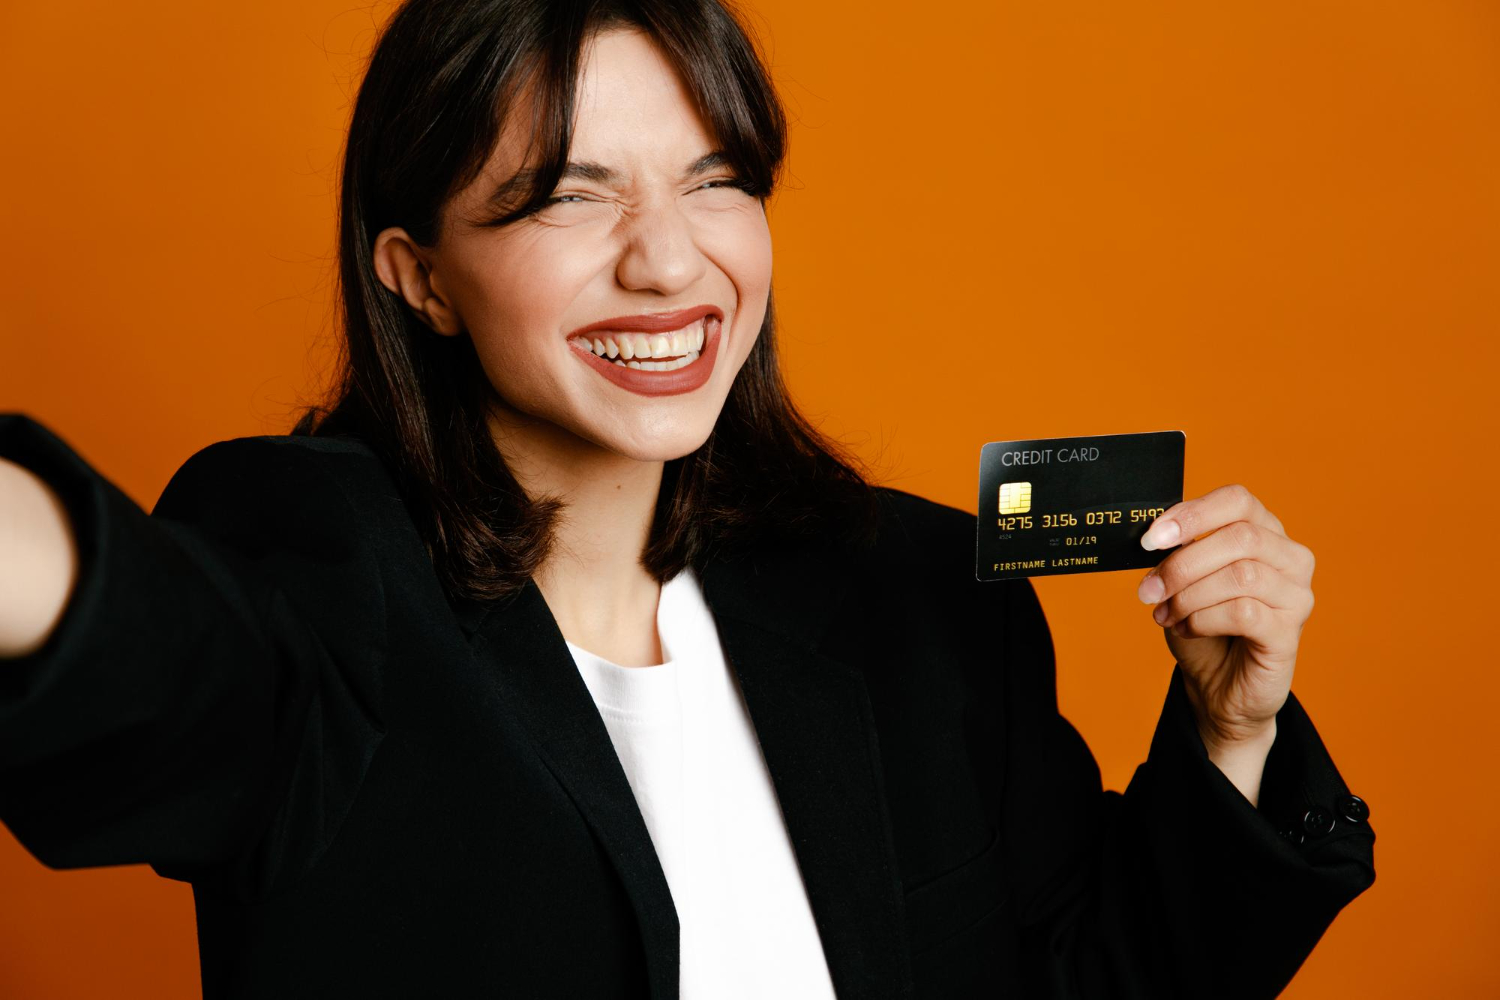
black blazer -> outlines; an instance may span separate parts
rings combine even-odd
[[[66,868],[141,862],[194,886],[205,998],[474,997],[668,998],[677,996],[678,924],[668,886],[605,727],[537,587],[492,608],[449,603],[384,464],[358,438],[246,437],[211,444],[187,459],[149,516],[43,425],[21,414],[0,415],[0,454],[43,475],[67,504],[82,549],[80,582],[52,639],[29,657],[0,663],[0,818],[45,866]],[[711,561],[698,571],[777,790],[839,997],[1273,997],[1287,983],[1340,908],[1373,882],[1373,835],[1295,695],[1282,710],[1257,809],[1208,761],[1175,667],[1148,756],[1123,794],[1103,790],[1091,751],[1057,709],[1051,636],[1030,582],[975,582],[975,515],[883,488],[881,539],[866,552],[790,543]]]

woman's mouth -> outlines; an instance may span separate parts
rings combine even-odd
[[[717,310],[706,313],[676,329],[648,332],[625,330],[594,329],[569,337],[568,342],[579,359],[615,385],[636,394],[648,396],[675,395],[692,391],[706,383],[712,373],[722,335],[722,320]]]
[[[707,317],[702,317],[682,329],[666,333],[599,332],[570,338],[569,343],[577,349],[591,353],[598,358],[608,360],[620,367],[650,371],[671,371],[687,366],[699,358],[705,341]]]

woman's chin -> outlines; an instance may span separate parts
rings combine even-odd
[[[629,435],[616,432],[592,438],[595,444],[621,457],[641,462],[664,462],[683,457],[697,450],[708,438],[712,430],[712,425],[701,428],[681,428],[668,432],[658,430]]]

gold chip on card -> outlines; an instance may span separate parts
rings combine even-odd
[[[1028,512],[1031,508],[1031,482],[1006,482],[999,485],[999,514],[1019,514]]]

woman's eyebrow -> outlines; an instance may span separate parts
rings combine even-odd
[[[621,175],[610,167],[591,161],[568,161],[559,179],[581,179],[603,184],[617,183]],[[517,187],[529,186],[540,171],[534,167],[521,170],[499,186],[491,196],[491,203],[502,203]],[[690,163],[681,176],[685,179],[689,179],[714,168],[730,164],[724,150],[713,150]]]

